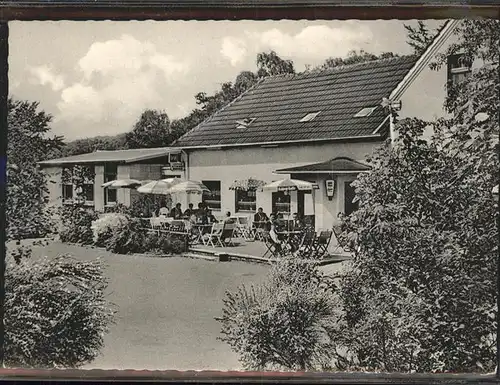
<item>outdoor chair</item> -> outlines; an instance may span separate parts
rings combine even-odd
[[[268,231],[261,233],[262,239],[266,247],[266,251],[262,257],[266,257],[269,253],[272,257],[276,258],[285,254],[286,249],[285,251],[280,243],[275,242],[271,237]]]
[[[222,233],[224,228],[224,224],[219,222],[220,223],[214,223],[211,229],[210,233],[205,234],[202,238],[202,241],[204,245],[210,245],[215,248],[217,244],[218,245],[222,247],[224,246],[221,239]]]
[[[247,217],[239,217],[236,232],[237,236],[238,236],[246,240],[253,240],[253,236],[249,221]]]
[[[301,243],[298,249],[298,253],[305,258],[309,258],[312,254],[314,245],[316,241],[317,236],[316,232],[312,229],[307,229],[304,233]]]
[[[320,236],[317,236],[313,244],[312,250],[312,254],[316,259],[320,259],[324,257],[328,250],[328,247],[330,243],[332,236],[333,232],[329,230],[325,230],[327,231],[321,231],[319,235]]]
[[[234,223],[217,223],[212,226],[212,231],[205,237],[204,244],[209,244],[213,247],[219,246],[224,247],[232,243],[232,239],[234,235],[234,232],[236,227]]]
[[[332,230],[334,235],[335,235],[336,243],[337,243],[334,250],[332,250],[332,253],[337,253],[337,252],[342,250],[346,252],[354,252],[354,250],[350,245],[349,243],[342,234],[343,232],[341,228],[341,226],[337,225],[333,226]]]

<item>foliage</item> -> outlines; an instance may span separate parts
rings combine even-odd
[[[24,258],[12,264],[12,255],[8,257],[9,264],[5,273],[5,305],[4,309],[5,337],[4,346],[5,364],[10,367],[52,368],[57,367],[73,368],[92,361],[103,347],[103,337],[114,318],[112,305],[106,301],[104,294],[107,286],[102,264],[99,260],[89,261],[78,261],[66,256],[38,259]]]
[[[127,148],[125,138],[126,134],[120,134],[115,136],[100,136],[89,138],[78,139],[64,144],[60,150],[60,152],[56,157],[63,157],[89,153],[99,150],[119,150]]]
[[[98,214],[91,208],[87,208],[80,205],[65,205],[60,211],[61,228],[59,232],[59,237],[62,242],[75,243],[85,245],[91,245],[93,242],[93,232],[91,226],[93,221],[98,218]]]
[[[51,230],[50,213],[46,205],[47,188],[45,175],[37,168],[37,162],[47,159],[62,146],[61,137],[50,137],[50,123],[53,117],[43,111],[39,111],[39,104],[35,102],[20,101],[9,98],[7,103],[8,111],[7,156],[8,160],[7,181],[8,193],[6,199],[6,212],[7,226],[6,230],[8,239],[20,239],[46,236]]]
[[[135,218],[126,217],[126,219],[120,219],[111,224],[110,231],[105,240],[104,245],[108,251],[120,254],[126,254],[138,252],[142,252],[143,241],[145,235],[145,231],[140,220]]]
[[[430,31],[427,26],[423,21],[419,20],[417,26],[415,27],[405,24],[404,27],[407,32],[407,42],[413,49],[415,54],[422,55],[424,52],[432,42],[435,37],[439,32],[439,31],[444,25],[439,28],[438,31]]]
[[[179,254],[187,250],[185,248],[185,243],[179,238],[167,233],[147,232],[143,240],[143,245],[142,252],[152,252],[163,255]]]
[[[223,316],[217,319],[222,323],[222,340],[228,343],[239,356],[241,362],[249,369],[263,370],[270,369],[306,370],[328,367],[333,349],[333,344],[329,337],[335,315],[336,308],[330,280],[319,272],[316,266],[297,258],[285,258],[272,267],[268,280],[258,287],[250,287],[240,286],[235,293],[227,292],[224,301]]]
[[[367,52],[363,50],[357,51],[352,49],[345,58],[337,57],[331,57],[325,60],[325,61],[322,65],[314,67],[313,69],[308,69],[308,71],[320,71],[341,66],[354,64],[395,57],[397,57],[400,55],[389,52],[386,52],[379,55],[372,54]]]
[[[257,72],[257,76],[261,78],[269,76],[273,76],[283,74],[294,74],[295,72],[294,66],[292,60],[285,60],[279,57],[275,51],[268,52],[264,52],[258,53],[256,61],[258,69]]]
[[[165,204],[167,208],[171,206],[171,199],[169,196],[152,194],[139,194],[134,196],[130,207],[129,214],[134,217],[151,217],[153,213],[158,214],[159,209]]]
[[[103,215],[91,223],[91,227],[93,234],[93,243],[97,246],[103,247],[111,236],[114,230],[118,228],[119,229],[125,227],[128,223],[128,218],[126,215],[119,213],[111,213]]]
[[[174,139],[174,138],[170,130],[170,120],[168,116],[165,112],[153,110],[145,110],[141,115],[138,121],[136,122],[132,131],[126,134],[125,140],[128,148],[149,148],[162,147],[170,144]]]
[[[458,43],[450,47],[450,52],[462,49],[477,57],[494,59],[476,71],[452,91],[445,105],[452,116],[429,123],[414,118],[398,122],[399,137],[395,143],[382,149],[371,160],[373,170],[359,177],[356,183],[356,194],[359,200],[359,210],[350,216],[348,231],[356,233],[359,249],[354,258],[353,266],[342,279],[339,291],[343,312],[332,335],[337,344],[349,352],[347,359],[338,362],[345,366],[374,370],[427,372],[434,371],[470,372],[494,370],[497,318],[496,299],[496,263],[498,255],[498,205],[491,193],[492,187],[499,183],[499,125],[498,31],[493,31],[498,22],[467,21],[462,24]],[[429,124],[435,134],[426,141],[421,135]]]

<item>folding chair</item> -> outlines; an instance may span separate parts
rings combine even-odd
[[[264,243],[266,247],[266,251],[263,255],[262,257],[264,258],[269,254],[276,258],[277,257],[281,255],[282,255],[283,251],[281,244],[276,243],[271,237],[269,233],[270,232],[262,232],[262,240]]]
[[[315,231],[312,229],[307,229],[304,233],[301,243],[298,249],[298,254],[305,258],[309,258],[312,254],[314,249],[314,245],[316,241],[317,236]]]
[[[352,248],[348,243],[343,235],[343,232],[340,226],[336,225],[338,226],[333,226],[332,230],[334,235],[335,235],[336,243],[337,243],[334,250],[332,250],[332,253],[336,253],[340,250],[342,250],[346,252],[355,252]]]
[[[313,245],[313,250],[312,254],[318,259],[320,259],[324,257],[324,256],[327,252],[332,236],[333,232],[329,230],[325,230],[327,231],[321,231],[319,235],[316,239]]]
[[[249,221],[247,217],[240,217],[238,218],[237,229],[237,235],[242,238],[246,240],[253,240],[253,235],[251,230]]]
[[[210,232],[211,233],[204,234],[206,235],[202,237],[202,241],[204,245],[211,245],[212,247],[216,247],[216,245],[221,245],[219,246],[224,247],[224,243],[223,245],[221,238],[224,228],[224,224],[222,223],[214,223]]]

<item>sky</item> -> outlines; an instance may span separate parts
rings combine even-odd
[[[9,59],[9,79],[10,95],[14,98],[39,102],[42,109],[53,116],[52,132],[69,140],[100,135],[113,135],[130,131],[142,112],[147,108],[165,111],[171,119],[183,117],[196,107],[194,95],[202,91],[212,94],[225,82],[233,81],[242,70],[256,71],[256,56],[258,52],[273,50],[282,58],[293,60],[297,72],[304,70],[306,65],[319,65],[329,57],[345,57],[349,51],[362,49],[375,54],[389,51],[401,54],[410,54],[403,22],[396,20],[358,21],[282,21],[113,21],[10,22]],[[438,27],[443,21],[432,20],[425,23],[432,28]],[[415,26],[417,21],[404,21]]]

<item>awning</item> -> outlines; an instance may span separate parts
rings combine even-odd
[[[327,161],[319,163],[315,163],[301,166],[276,170],[274,173],[279,174],[350,174],[371,171],[371,167],[365,164],[347,157],[338,157]]]
[[[248,178],[248,179],[239,180],[235,180],[229,188],[231,190],[254,191],[260,188],[266,184],[266,182],[252,178]]]

